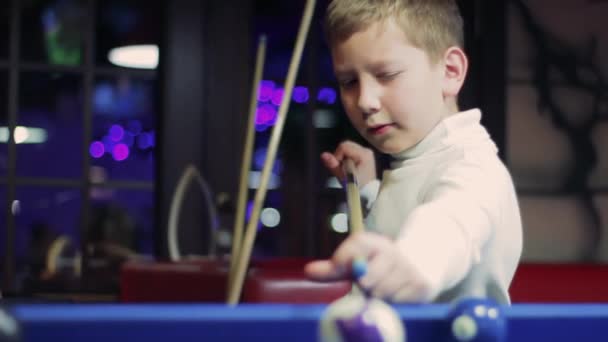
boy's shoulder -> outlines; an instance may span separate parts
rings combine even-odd
[[[476,192],[479,195],[487,196],[511,187],[512,183],[511,177],[506,167],[497,154],[491,151],[473,150],[468,150],[465,148],[458,148],[451,156],[435,167],[428,179],[426,188],[431,188],[443,185],[450,185],[464,190]]]

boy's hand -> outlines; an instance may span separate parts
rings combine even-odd
[[[351,266],[355,258],[364,257],[367,261],[367,273],[359,279],[359,284],[373,296],[395,302],[430,302],[435,295],[435,290],[430,281],[426,279],[397,247],[395,243],[387,237],[372,232],[361,232],[348,237],[339,247],[330,260],[315,261],[306,265],[305,270],[307,276],[314,280],[321,281],[330,281],[352,279],[352,271]]]
[[[376,169],[373,151],[358,144],[350,141],[346,141],[341,143],[333,154],[329,152],[325,152],[321,154],[321,159],[324,165],[329,169],[332,174],[340,180],[344,180],[345,176],[341,166],[342,161],[346,158],[353,160],[356,170],[356,175],[360,188],[376,178]]]

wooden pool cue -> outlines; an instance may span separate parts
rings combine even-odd
[[[355,171],[355,167],[354,162],[350,159],[345,159],[343,165],[344,172],[346,177],[346,187],[348,211],[348,218],[350,230],[350,235],[364,231],[363,217],[361,205],[361,201]]]
[[[228,296],[228,304],[233,305],[237,304],[241,295],[247,269],[250,259],[253,245],[257,231],[258,222],[262,205],[263,205],[271,171],[275,161],[278,148],[286,118],[288,108],[291,101],[291,97],[304,46],[314,12],[315,0],[307,0],[295,44],[294,52],[290,63],[284,88],[284,93],[278,113],[276,122],[272,132],[267,155],[263,168],[259,186],[255,194],[252,212],[249,220],[247,226],[244,239],[236,266],[234,277]]]
[[[349,226],[349,235],[351,236],[357,233],[364,231],[364,227],[363,218],[360,195],[355,170],[356,170],[354,161],[350,159],[344,159],[342,167],[346,178],[345,180],[345,184],[347,199],[348,212],[347,214]],[[354,281],[351,290],[350,294],[361,295],[367,295],[365,291]],[[366,259],[361,257],[362,258],[356,258],[355,262],[366,264]]]
[[[231,285],[233,281],[235,271],[235,267],[242,245],[243,228],[245,220],[247,195],[248,195],[248,184],[255,134],[255,122],[259,90],[261,80],[263,74],[266,51],[266,36],[262,35],[258,42],[255,64],[255,68],[253,80],[251,98],[250,97],[248,124],[247,122],[245,145],[243,151],[237,202],[237,207],[233,231],[230,265],[227,287],[227,293],[229,293]]]

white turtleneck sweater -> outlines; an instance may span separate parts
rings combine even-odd
[[[489,297],[506,304],[510,303],[508,289],[520,258],[522,247],[522,228],[518,204],[512,180],[509,173],[497,155],[497,149],[484,127],[480,123],[481,113],[477,108],[455,114],[443,120],[418,144],[394,157],[390,170],[384,172],[381,182],[376,180],[364,186],[360,191],[369,211],[366,220],[367,228],[393,238],[403,253],[431,282],[436,290],[435,302],[447,302],[463,297]]]

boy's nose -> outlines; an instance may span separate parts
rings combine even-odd
[[[373,114],[381,110],[380,100],[379,97],[372,87],[367,87],[361,86],[358,101],[358,106],[361,111],[365,116]]]

